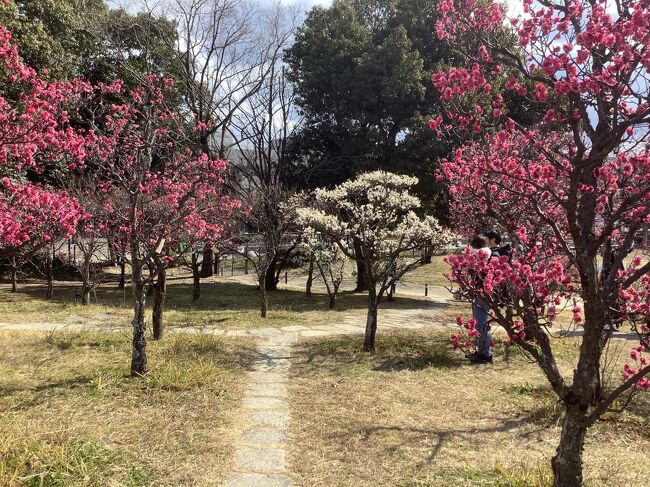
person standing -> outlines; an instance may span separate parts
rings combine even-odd
[[[478,364],[492,363],[491,342],[491,335],[489,331],[489,305],[481,298],[477,296],[472,303],[472,313],[473,317],[476,322],[476,329],[478,333],[477,339],[476,352],[470,358],[471,363]],[[478,235],[471,240],[470,245],[475,252],[482,252],[490,258],[493,254],[492,250],[484,239]],[[482,288],[482,276],[476,276],[477,282],[477,289]]]

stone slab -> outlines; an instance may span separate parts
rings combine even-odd
[[[276,360],[263,360],[255,361],[251,367],[252,371],[265,372],[276,372],[287,371],[290,366],[290,362],[285,359],[278,359]]]
[[[288,403],[281,399],[274,397],[264,397],[252,396],[246,398],[243,403],[243,407],[250,409],[268,410],[279,409],[288,410]]]
[[[263,397],[286,398],[287,394],[287,389],[285,383],[259,383],[255,384],[251,384],[247,390],[245,394],[246,397]]]
[[[257,428],[245,432],[242,436],[242,441],[249,446],[262,447],[266,447],[274,445],[278,445],[284,443],[286,439],[286,435],[281,430],[265,428]]]
[[[289,414],[285,412],[276,412],[256,411],[248,414],[248,418],[254,423],[260,426],[275,428],[286,428],[289,421]]]
[[[237,451],[235,457],[235,462],[238,467],[244,469],[254,472],[267,473],[276,473],[283,472],[285,468],[285,451],[282,449],[251,449]]]
[[[306,330],[310,329],[309,328],[309,327],[298,325],[289,325],[291,326],[286,326],[279,328],[283,331],[290,332],[296,332]]]
[[[273,474],[269,475],[261,474],[237,474],[224,483],[224,487],[291,487],[293,484],[288,476],[280,474]]]
[[[288,378],[286,374],[270,372],[265,372],[253,371],[248,373],[248,377],[252,382],[267,383],[282,383],[287,382]]]

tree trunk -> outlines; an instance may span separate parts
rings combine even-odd
[[[214,262],[214,253],[211,246],[206,245],[203,251],[203,257],[200,274],[200,278],[205,278],[210,277],[214,275],[214,267],[213,269]]]
[[[12,258],[11,265],[11,292],[16,294],[17,290],[17,264],[15,258]]]
[[[274,257],[271,261],[267,267],[265,274],[265,291],[276,291],[279,279],[276,274],[277,257]]]
[[[81,303],[83,305],[88,305],[90,302],[90,294],[91,290],[89,285],[85,283],[82,284]]]
[[[335,293],[331,293],[330,295],[329,293],[329,309],[334,309],[336,305],[337,296]]]
[[[310,259],[309,264],[307,281],[306,286],[306,297],[311,299],[312,295],[313,276],[314,272],[314,260],[313,255]],[[332,308],[331,304],[329,308]]]
[[[118,285],[119,290],[120,289],[124,289],[125,287],[125,270],[126,260],[124,255],[123,254],[120,258],[120,277]]]
[[[268,299],[266,287],[266,281],[265,276],[268,275],[268,267],[267,269],[267,273],[263,276],[259,278],[260,302],[260,316],[266,319],[268,311]]]
[[[47,282],[46,299],[53,299],[53,262],[54,258],[53,253],[48,252],[48,255],[46,263],[47,265]]]
[[[574,487],[582,485],[582,455],[587,428],[584,425],[584,414],[575,406],[570,406],[567,410],[563,423],[560,441],[560,443],[552,460],[552,465],[554,476],[553,487]]]
[[[192,300],[197,301],[200,296],[200,275],[198,261],[198,256],[196,252],[192,252],[192,263],[193,285],[193,293]]]
[[[154,340],[158,340],[162,338],[164,329],[163,326],[163,314],[166,295],[166,269],[163,269],[159,272],[157,281],[154,287],[153,309],[152,316],[153,338]]]
[[[374,290],[370,290],[369,297],[369,306],[367,316],[367,320],[364,339],[363,350],[367,352],[375,352],[375,342],[377,326],[377,314],[378,302]]]
[[[365,263],[359,239],[355,238],[353,242],[354,246],[355,258],[357,270],[357,281],[356,286],[353,292],[361,292],[368,291],[369,288],[365,271]]]
[[[430,246],[428,246],[424,248],[422,258],[421,260],[422,264],[431,264],[432,262],[433,248]]]
[[[131,376],[141,376],[147,374],[148,370],[146,350],[146,328],[145,315],[146,293],[146,287],[142,277],[139,263],[135,262],[133,264],[133,277],[132,275],[133,290],[134,316],[132,321],[133,331],[131,371]],[[133,251],[133,255],[137,254]]]

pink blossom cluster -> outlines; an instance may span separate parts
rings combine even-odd
[[[650,81],[650,4],[645,0],[542,2],[524,0],[523,14],[507,23],[497,1],[445,0],[439,4],[438,37],[452,41],[468,60],[470,68],[449,67],[432,75],[432,82],[447,110],[428,124],[441,136],[465,129],[472,141],[461,146],[439,167],[438,178],[447,183],[452,197],[451,214],[458,228],[468,235],[485,222],[498,226],[513,239],[516,250],[512,260],[493,259],[481,261],[472,252],[449,258],[451,280],[459,286],[461,295],[470,300],[478,297],[495,301],[505,285],[514,312],[508,318],[495,307],[492,312],[514,341],[531,338],[529,331],[550,326],[564,307],[574,323],[597,335],[606,320],[616,322],[618,316],[638,332],[642,349],[631,354],[633,361],[647,352],[648,326],[648,264],[630,258],[635,234],[650,222],[650,155],[648,143],[650,108],[647,92]],[[535,126],[524,127],[509,118],[508,107],[496,86],[540,109],[542,115]],[[638,362],[627,367],[624,378],[636,377],[647,369]],[[506,41],[514,33],[518,46]],[[648,382],[643,376],[637,385]]]
[[[207,125],[201,122],[198,127],[182,119],[181,114],[168,107],[172,89],[171,80],[152,75],[147,77],[136,89],[128,90],[121,83],[103,87],[88,94],[86,102],[92,104],[109,92],[113,100],[120,100],[107,105],[96,125],[104,127],[96,136],[93,148],[92,165],[99,168],[98,177],[101,182],[98,187],[102,200],[100,207],[107,223],[105,230],[115,236],[112,240],[129,249],[140,248],[145,260],[153,259],[165,266],[171,265],[193,247],[215,242],[232,228],[234,214],[240,207],[240,201],[229,197],[223,191],[223,179],[227,166],[226,161],[210,158],[207,154],[196,152],[188,141],[192,141],[196,130],[205,130]]]
[[[76,95],[76,83],[45,82],[33,69],[21,62],[17,47],[11,42],[11,33],[0,24],[0,70],[6,82],[12,86],[13,99],[0,96],[0,173],[3,177],[0,186],[0,257],[14,257],[23,258],[36,251],[49,241],[69,237],[74,234],[78,223],[87,217],[78,202],[63,191],[57,191],[24,181],[24,171],[28,168],[37,173],[42,172],[46,164],[63,163],[73,168],[83,164],[87,155],[87,135],[73,129],[69,124],[68,107]]]

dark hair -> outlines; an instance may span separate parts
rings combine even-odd
[[[489,230],[484,233],[484,236],[489,240],[494,240],[497,245],[500,245],[502,240],[500,235],[497,231],[493,230]]]
[[[470,242],[470,246],[474,249],[478,249],[485,248],[487,244],[486,245],[486,241],[480,236],[476,236],[472,238]]]

